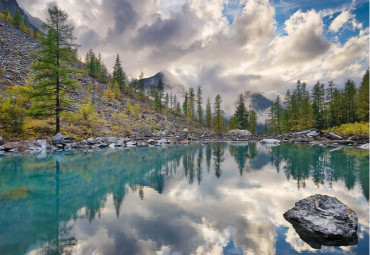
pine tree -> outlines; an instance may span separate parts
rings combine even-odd
[[[242,94],[240,94],[237,104],[236,110],[234,114],[235,122],[236,122],[236,126],[238,129],[242,129],[244,130],[248,128],[249,127],[248,118],[248,114],[245,106],[244,99]]]
[[[363,78],[360,86],[357,93],[358,93],[357,114],[358,118],[360,121],[369,122],[369,69],[368,69],[365,74]]]
[[[175,113],[179,115],[180,113],[181,115],[181,107],[179,102],[177,102],[175,112],[177,112]]]
[[[157,88],[157,95],[156,104],[156,108],[159,109],[160,113],[162,112],[162,101],[164,93],[164,86],[163,82],[161,78],[159,78]]]
[[[188,111],[188,95],[187,90],[185,93],[183,105],[182,107],[183,113],[184,116],[187,117]]]
[[[120,59],[119,54],[117,54],[114,67],[113,68],[112,82],[116,81],[118,83],[120,91],[123,93],[126,85],[126,77],[122,67]]]
[[[168,108],[169,106],[169,102],[170,98],[169,100],[169,95],[167,92],[165,96],[164,106]]]
[[[139,78],[138,91],[139,96],[142,102],[144,101],[145,89],[144,79],[144,75],[145,74],[141,73]]]
[[[213,124],[212,122],[213,127],[217,133],[221,133],[223,131],[224,125],[224,112],[222,109],[222,105],[221,107],[222,101],[221,96],[218,94],[215,99],[213,117]]]
[[[16,9],[16,10],[12,19],[12,25],[16,27],[16,28],[20,28],[22,21],[21,16],[19,10],[20,9]]]
[[[212,119],[212,110],[210,100],[211,99],[207,98],[206,109],[206,125],[207,127],[211,127]]]
[[[198,121],[199,123],[203,123],[204,122],[203,117],[203,110],[202,106],[203,100],[202,95],[202,91],[200,86],[198,86],[196,98],[197,104],[197,113]]]
[[[173,98],[173,106],[176,110],[177,105],[178,101],[177,103],[177,95],[175,94]]]
[[[67,23],[68,14],[64,11],[54,7],[49,10],[49,17],[45,26],[48,32],[46,37],[43,41],[41,50],[38,52],[36,62],[32,65],[35,72],[35,82],[32,86],[32,95],[34,102],[32,110],[33,114],[44,117],[55,116],[56,133],[60,133],[60,115],[70,103],[68,99],[68,95],[67,91],[77,87],[76,82],[69,77],[73,70],[67,66],[67,61],[73,57],[73,49],[77,46],[73,34],[73,27]]]
[[[356,90],[354,82],[350,80],[348,80],[345,85],[344,92],[343,90],[344,109],[343,107],[344,113],[344,119],[345,123],[353,123],[355,120],[355,111],[356,113],[355,102]]]
[[[324,84],[320,84],[319,80],[314,86],[312,92],[312,101],[313,117],[314,127],[319,129],[323,129],[326,125],[325,124],[325,118],[324,114],[325,108],[325,93]]]
[[[194,120],[196,119],[195,114],[195,95],[194,90],[195,89],[191,88],[189,90],[188,96],[187,111],[187,115],[188,119],[192,119]]]
[[[249,129],[252,134],[256,134],[257,128],[257,115],[255,111],[250,107],[249,115],[249,119],[250,127]]]

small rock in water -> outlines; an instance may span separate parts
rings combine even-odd
[[[302,240],[306,241],[312,248],[320,249],[322,245],[330,246],[333,245],[337,246],[348,245],[352,245],[358,242],[357,234],[358,220],[356,213],[351,209],[336,198],[324,195],[317,194],[298,201],[293,208],[284,213],[284,218],[291,223],[300,236]]]

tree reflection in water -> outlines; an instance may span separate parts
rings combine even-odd
[[[209,144],[175,145],[165,149],[161,147],[110,151],[74,152],[59,154],[46,158],[39,158],[35,156],[28,156],[1,158],[0,173],[0,254],[24,254],[32,246],[43,243],[42,254],[54,254],[71,253],[78,240],[73,235],[73,222],[82,217],[92,221],[101,215],[101,210],[107,202],[107,197],[112,194],[116,217],[120,218],[120,213],[126,209],[121,207],[129,191],[137,193],[140,199],[145,199],[145,187],[149,187],[161,194],[166,188],[166,180],[180,174],[179,169],[184,169],[183,174],[190,186],[195,182],[200,186],[205,175],[212,174],[221,179],[226,165],[226,159],[231,156],[236,163],[238,174],[244,177],[270,163],[279,171],[284,171],[287,180],[296,180],[298,189],[304,188],[308,180],[312,180],[317,186],[327,183],[331,187],[338,181],[343,181],[348,189],[353,189],[357,182],[361,185],[364,196],[369,200],[369,155],[361,151],[344,149],[331,152],[329,149],[299,145],[283,145],[271,148],[260,148],[255,144],[236,144],[216,143]]]

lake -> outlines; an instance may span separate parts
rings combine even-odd
[[[225,143],[173,145],[167,147],[137,148],[84,152],[72,152],[6,157],[0,157],[0,254],[165,254],[369,254],[369,158],[367,150],[327,148],[285,144],[277,147],[265,147],[259,144]],[[292,226],[281,216],[299,200],[317,193],[334,196],[357,212],[359,220],[358,244],[349,246],[313,248],[300,238]]]

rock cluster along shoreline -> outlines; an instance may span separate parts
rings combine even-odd
[[[264,145],[269,146],[277,146],[282,143],[299,144],[306,144],[322,146],[335,146],[356,147],[364,149],[369,149],[369,142],[368,138],[360,137],[343,137],[331,132],[323,132],[316,130],[310,130],[281,135],[252,135],[248,130],[233,130],[221,135],[212,133],[208,131],[202,134],[189,132],[187,128],[181,132],[172,134],[161,133],[142,135],[137,134],[130,137],[91,137],[84,140],[78,141],[72,137],[58,134],[52,138],[38,138],[26,140],[9,140],[3,139],[0,135],[0,155],[15,153],[22,153],[26,152],[33,153],[38,153],[44,151],[64,151],[111,148],[134,147],[143,147],[200,142],[259,142]]]

